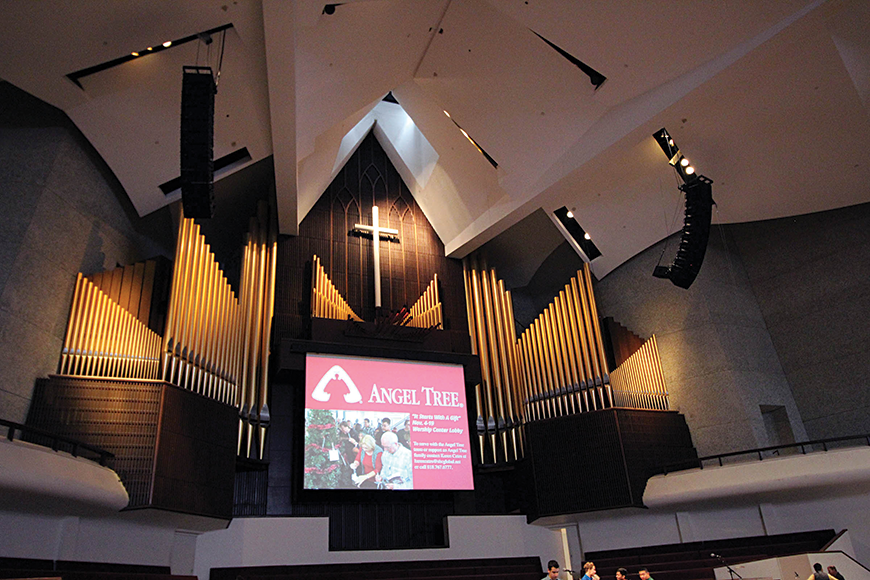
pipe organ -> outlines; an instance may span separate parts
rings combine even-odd
[[[357,321],[363,321],[350,307],[330,280],[318,256],[314,255],[313,259],[312,274],[311,315],[313,317],[343,320],[350,319]]]
[[[665,410],[669,408],[667,392],[655,335],[653,335],[633,354],[610,374],[614,402],[615,406]]]
[[[61,375],[93,376],[101,377],[158,379],[160,368],[161,338],[79,272],[77,277],[67,329],[58,370]]]
[[[518,347],[522,355],[528,386],[525,402],[527,415],[531,421],[606,408],[613,405],[606,354],[604,350],[591,281],[591,274],[587,263],[578,272],[520,337]]]
[[[516,340],[512,301],[502,281],[497,278],[495,270],[480,266],[473,260],[465,259],[464,266],[467,310],[472,350],[480,359],[482,383],[475,386],[475,399],[478,411],[477,423],[478,439],[478,449],[482,462],[498,463],[504,461],[514,461],[522,456],[522,433],[519,428],[524,421],[524,411],[520,402],[524,399],[525,387]]]
[[[438,277],[436,273],[432,280],[416,303],[410,309],[408,313],[409,316],[404,325],[413,327],[424,328],[443,328],[443,313],[438,284]]]
[[[526,330],[517,339],[511,296],[493,270],[468,257],[464,261],[467,313],[473,354],[479,356],[482,382],[474,388],[477,407],[477,451],[483,463],[496,463],[515,460],[523,456],[524,426],[528,422],[621,406],[648,409],[668,409],[667,397],[655,337],[610,374],[595,301],[589,264],[585,264]]]
[[[117,269],[132,272],[133,290],[127,288],[127,273],[101,273],[93,276],[97,283],[79,273],[77,279],[58,371],[60,375],[81,377],[164,381],[239,408],[238,454],[245,457],[256,455],[262,458],[269,413],[267,401],[269,342],[274,304],[274,286],[277,252],[277,223],[265,204],[261,204],[256,218],[252,218],[244,249],[239,296],[235,293],[196,223],[191,219],[182,217],[178,232],[169,298],[162,336],[150,328],[136,316],[148,318],[148,312],[131,313],[130,304],[139,310],[139,301],[128,298],[146,290],[137,289],[150,270],[146,263],[145,276],[137,275],[139,268]]]

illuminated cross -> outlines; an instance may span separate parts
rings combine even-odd
[[[379,221],[378,206],[372,206],[372,226],[360,224],[355,224],[352,231],[357,232],[371,234],[373,238],[374,264],[374,277],[375,309],[381,308],[381,289],[380,266],[380,239],[398,239],[399,231],[395,229],[379,227]]]

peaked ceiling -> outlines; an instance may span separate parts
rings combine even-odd
[[[570,208],[603,254],[591,263],[598,277],[682,226],[672,219],[680,201],[673,172],[650,135],[665,126],[699,171],[714,180],[715,220],[725,223],[765,219],[825,210],[870,201],[870,36],[870,4],[864,0],[595,1],[559,0],[354,0],[331,6],[308,0],[176,0],[172,2],[79,0],[4,0],[0,32],[0,77],[65,111],[112,168],[141,216],[177,200],[178,193],[165,195],[158,186],[179,176],[179,135],[182,65],[219,65],[220,33],[209,46],[198,40],[149,54],[143,49],[228,24],[216,102],[214,156],[218,158],[245,147],[253,163],[273,155],[281,231],[292,235],[331,179],[342,157],[374,119],[385,127],[390,114],[377,106],[391,91],[417,132],[407,141],[398,125],[377,132],[451,256],[462,257],[540,209]],[[135,52],[143,56],[73,82],[65,75]],[[589,76],[540,37],[608,78],[596,91]],[[459,126],[498,164],[495,168],[460,131]],[[534,245],[534,240],[516,238],[514,247]],[[431,151],[420,158],[423,141]],[[511,243],[498,245],[511,254]]]

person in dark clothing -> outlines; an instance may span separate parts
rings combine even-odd
[[[844,576],[840,573],[838,571],[836,567],[837,566],[828,566],[827,569],[829,575],[837,579],[838,580],[845,580]]]

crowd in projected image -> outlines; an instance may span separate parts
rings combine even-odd
[[[473,483],[463,369],[460,365],[310,354],[306,358],[304,481],[305,489],[462,490],[473,490]]]

